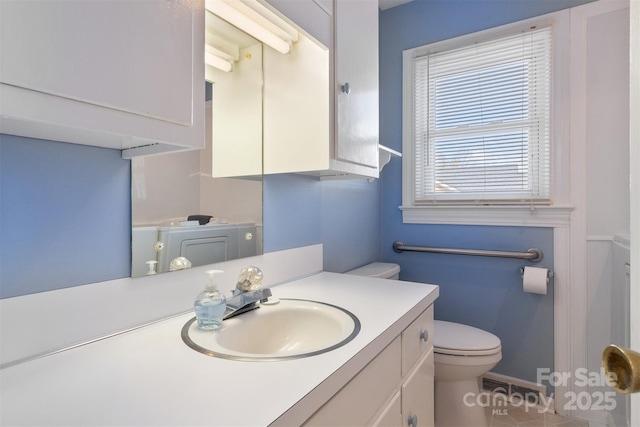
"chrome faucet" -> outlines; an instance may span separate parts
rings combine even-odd
[[[258,267],[250,266],[243,269],[240,273],[236,287],[233,291],[232,297],[227,299],[227,306],[223,320],[227,319],[260,307],[256,303],[260,301],[266,301],[272,294],[269,288],[260,289],[262,283],[263,275],[261,270]]]

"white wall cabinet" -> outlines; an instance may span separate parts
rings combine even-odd
[[[204,29],[203,4],[199,0],[185,1],[162,0],[158,1],[34,1],[1,1],[0,5],[2,61],[0,71],[0,124],[3,133],[119,149],[123,150],[124,157],[204,147],[204,65],[203,61]]]
[[[264,174],[296,172],[317,176],[351,176],[378,177],[378,142],[379,136],[378,113],[378,3],[374,0],[306,0],[267,0],[270,4],[312,36],[330,48],[331,56],[329,63],[329,93],[321,94],[309,99],[316,102],[316,108],[326,103],[328,123],[322,125],[330,128],[327,136],[311,131],[289,132],[286,139],[274,138],[264,144],[265,157]],[[307,115],[319,121],[324,115],[310,109]],[[318,89],[321,85],[307,82],[306,85]],[[289,123],[298,122],[290,117]]]
[[[433,407],[434,387],[433,330],[433,306],[430,306],[408,327],[333,397],[303,424],[307,427],[320,426],[384,426],[391,427],[404,426],[421,427],[434,425],[434,411]]]
[[[378,48],[378,2],[374,0],[361,1],[347,0],[336,0],[334,17],[335,27],[335,85],[337,90],[335,104],[335,145],[334,155],[335,161],[371,169],[377,178],[378,160],[379,115]]]

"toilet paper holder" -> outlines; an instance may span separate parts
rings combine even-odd
[[[550,279],[554,277],[554,272],[552,270],[548,270],[547,274],[547,278]],[[524,276],[524,267],[521,267],[520,270],[520,275],[523,276]]]

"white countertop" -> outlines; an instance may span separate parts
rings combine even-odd
[[[96,425],[159,426],[163,425],[260,426],[301,422],[341,387],[438,297],[438,286],[330,273],[322,273],[272,288],[274,296],[282,298],[302,298],[335,304],[351,311],[361,321],[361,331],[351,342],[328,353],[306,358],[273,362],[248,362],[219,359],[196,352],[184,344],[180,335],[182,327],[194,314],[189,313],[89,344],[0,370],[0,424],[4,426],[27,425]]]

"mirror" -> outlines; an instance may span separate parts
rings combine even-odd
[[[136,277],[262,254],[262,167],[268,167],[270,173],[288,172],[292,162],[289,155],[290,147],[299,145],[314,135],[329,140],[329,53],[327,48],[316,42],[260,2],[238,2],[206,1],[204,62],[207,95],[206,112],[206,144],[203,150],[159,155],[132,159],[132,277]]]
[[[135,159],[132,163],[132,213],[133,217],[132,248],[132,278],[147,275],[151,270],[160,273],[171,271],[171,261],[179,257],[184,257],[191,262],[191,266],[203,265],[262,253],[262,179],[214,178],[200,171],[201,150]],[[190,220],[190,215],[201,215],[204,217]]]
[[[205,20],[206,36],[205,59],[206,121],[205,146],[203,150],[175,153],[132,159],[132,278],[141,276],[262,254],[262,44],[256,40],[207,11]]]

